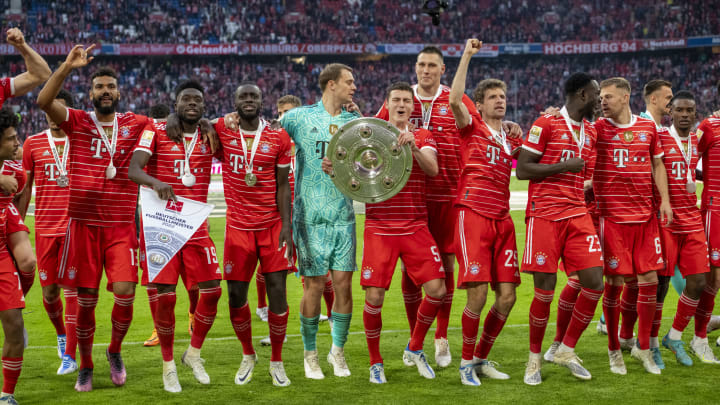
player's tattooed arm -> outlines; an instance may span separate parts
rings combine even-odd
[[[282,224],[278,242],[278,250],[285,248],[286,259],[291,262],[294,249],[293,245],[291,221],[291,192],[288,178],[290,166],[288,165],[283,167],[276,166],[277,190],[276,199],[281,218]]]
[[[29,46],[25,41],[23,33],[17,28],[12,28],[7,31],[7,43],[13,46],[22,56],[27,67],[27,71],[13,78],[14,90],[14,96],[22,96],[41,84],[49,78],[52,72],[44,58]]]
[[[167,184],[148,174],[143,170],[149,161],[151,156],[150,153],[140,150],[136,150],[133,154],[129,166],[128,177],[133,181],[139,185],[143,185],[151,187],[157,194],[160,199],[166,200],[170,199],[177,201],[175,194],[171,185]]]
[[[66,107],[61,103],[55,100],[66,78],[74,69],[84,67],[92,61],[94,57],[88,57],[88,55],[95,45],[85,48],[81,45],[77,45],[72,48],[65,61],[61,65],[50,77],[38,95],[37,103],[40,108],[47,113],[51,120],[57,123],[63,123],[68,117],[68,112]]]
[[[666,167],[663,162],[662,158],[653,158],[653,176],[656,187],[660,195],[661,200],[659,208],[660,220],[661,225],[666,226],[670,225],[673,221],[673,212],[669,200],[669,196]]]
[[[471,122],[471,117],[470,113],[462,100],[465,91],[468,66],[473,55],[474,55],[482,48],[482,42],[477,39],[468,39],[454,78],[452,84],[449,96],[449,102],[456,122],[456,126],[460,129],[468,126]]]
[[[583,159],[579,158],[573,158],[553,164],[544,164],[538,163],[543,156],[525,149],[521,149],[517,162],[516,175],[519,180],[537,180],[557,174],[565,172],[578,173],[584,169],[585,163]]]

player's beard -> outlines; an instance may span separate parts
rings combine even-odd
[[[197,126],[202,117],[199,117],[195,119],[192,119],[188,118],[184,115],[179,115],[179,118],[181,122],[185,124],[189,127],[193,127]]]
[[[248,122],[250,122],[258,118],[259,114],[258,110],[256,108],[255,113],[249,114],[245,113],[242,108],[241,108],[237,110],[237,112],[240,118]]]
[[[93,98],[93,105],[98,113],[105,115],[115,113],[119,100],[115,98],[110,106],[102,106],[102,96],[98,98]]]

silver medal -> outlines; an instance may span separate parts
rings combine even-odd
[[[246,173],[245,178],[245,182],[248,186],[252,187],[253,186],[257,183],[257,176],[254,174],[250,172],[251,173]]]
[[[182,177],[182,181],[183,185],[187,187],[191,187],[195,185],[196,181],[196,176],[188,172],[186,172]]]
[[[65,175],[60,175],[56,180],[58,186],[64,188],[68,186],[69,184],[69,180],[67,176]]]
[[[686,184],[686,189],[688,192],[689,193],[694,194],[696,191],[696,184],[693,182],[688,181]]]
[[[106,178],[108,179],[112,179],[116,176],[117,172],[117,171],[112,162],[107,166],[106,171]]]

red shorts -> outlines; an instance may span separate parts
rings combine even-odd
[[[441,254],[454,254],[454,240],[456,211],[453,202],[439,202],[427,201],[428,219],[428,227],[431,234],[436,243]]]
[[[35,247],[37,259],[37,265],[41,286],[47,286],[59,283],[58,276],[59,266],[65,240],[65,236],[43,236],[35,234]]]
[[[111,291],[113,282],[138,282],[137,257],[138,244],[134,222],[130,222],[125,225],[106,227],[90,225],[82,221],[70,218],[69,222],[65,245],[58,276],[61,286],[73,288],[99,288],[104,267],[108,281],[107,289]]]
[[[0,311],[3,311],[12,309],[25,308],[25,298],[24,298],[20,281],[19,275],[11,258],[9,255],[3,255],[0,259]]]
[[[704,232],[683,233],[673,233],[663,227],[660,232],[661,236],[663,256],[666,264],[666,268],[658,272],[658,275],[670,277],[674,275],[677,264],[683,277],[690,275],[709,272],[708,251],[706,239]]]
[[[424,226],[411,234],[399,235],[383,235],[374,233],[372,228],[366,228],[364,234],[364,245],[360,285],[364,287],[374,287],[383,288],[387,290],[390,286],[398,258],[401,258],[406,268],[407,274],[416,285],[420,286],[432,280],[445,278],[445,275],[439,251],[428,228]]]
[[[5,225],[5,232],[8,236],[11,234],[22,231],[29,233],[29,229],[24,223],[16,207],[12,203],[8,205],[6,220]]]
[[[703,214],[703,218],[707,240],[710,265],[713,267],[720,267],[720,211],[706,210]]]
[[[604,254],[604,271],[606,275],[615,275],[632,276],[649,272],[662,270],[664,266],[662,254],[662,246],[657,219],[653,215],[649,222],[622,224],[607,220],[603,217],[600,218],[600,236]]]
[[[521,280],[519,273],[515,231],[513,222],[511,217],[499,220],[488,218],[466,208],[460,208],[458,211],[455,244],[459,265],[458,288],[466,288],[466,283],[477,282],[496,284],[501,283],[509,283],[520,284]]]
[[[530,217],[526,218],[527,227],[526,242],[523,260],[522,271],[527,272],[556,273],[558,269],[558,262],[562,258],[564,270],[567,274],[594,267],[602,267],[602,261],[603,257],[599,239],[595,231],[592,220],[589,214],[557,221],[552,221],[537,217]]]
[[[247,231],[226,227],[224,250],[224,279],[233,281],[250,282],[253,276],[258,260],[260,264],[258,271],[264,274],[286,270],[295,271],[294,258],[291,263],[285,256],[286,247],[278,251],[278,243],[282,224],[279,220],[268,229]]]
[[[222,279],[222,273],[219,266],[214,243],[209,237],[200,239],[188,241],[172,258],[158,274],[153,281],[154,284],[164,284],[177,285],[180,276],[188,290],[193,286],[201,282]],[[144,239],[141,235],[140,260],[140,266],[143,270],[141,280],[141,285],[148,285],[149,283],[146,261],[146,253],[144,243]]]

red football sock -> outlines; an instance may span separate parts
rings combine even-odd
[[[533,353],[540,353],[542,349],[542,344],[549,316],[551,304],[554,296],[554,291],[550,290],[543,290],[538,288],[534,288],[534,297],[529,310],[529,327],[530,351]]]
[[[155,325],[157,321],[156,318],[156,313],[158,305],[158,293],[157,288],[153,287],[147,287],[146,290],[148,297],[148,301],[152,318],[153,320],[153,324]]]
[[[435,298],[426,294],[418,309],[417,321],[408,346],[409,350],[413,351],[422,350],[424,340],[430,327],[435,319],[444,301],[442,298]]]
[[[22,369],[23,357],[13,358],[2,356],[2,366],[3,382],[2,393],[13,394]]]
[[[194,314],[197,308],[199,297],[199,288],[191,288],[191,289],[187,291],[188,295],[189,303],[189,307],[188,311],[190,314]]]
[[[220,298],[222,290],[220,286],[200,289],[198,303],[194,315],[194,327],[191,339],[191,346],[197,349],[201,348],[208,333],[214,322],[217,312],[217,305]]]
[[[493,306],[486,316],[481,337],[475,352],[475,357],[482,359],[487,359],[489,353],[497,337],[501,331],[506,321],[507,316],[502,314]]]
[[[620,313],[620,303],[618,302],[623,291],[623,286],[618,286],[612,285],[606,282],[605,284],[603,302],[603,309],[608,336],[608,348],[613,351],[620,350],[620,346],[618,338],[618,333]]]
[[[157,295],[158,302],[156,310],[156,321],[155,321],[158,338],[160,342],[162,356],[164,361],[173,361],[174,332],[175,326],[175,316],[176,292],[168,292]]]
[[[578,340],[589,324],[592,320],[598,303],[602,295],[603,291],[586,288],[582,288],[579,296],[573,310],[572,318],[562,342],[566,346],[572,348],[576,346]]]
[[[699,299],[694,300],[686,296],[683,291],[678,301],[677,310],[673,321],[672,328],[680,332],[684,331],[687,326],[692,318],[695,314],[699,303]]]
[[[363,321],[366,339],[368,347],[370,360],[371,365],[379,363],[383,363],[383,359],[381,355],[379,347],[382,324],[382,316],[381,314],[382,306],[374,306],[366,301],[363,312]]]
[[[454,274],[451,268],[451,271],[445,271],[445,278],[446,294],[443,298],[441,306],[437,314],[437,322],[435,335],[435,339],[443,338],[447,339],[449,322],[454,292],[455,283],[454,282]]]
[[[657,291],[657,282],[651,283],[639,283],[638,284],[639,289],[637,305],[638,319],[638,345],[641,350],[649,350],[649,338],[656,309]]]
[[[35,272],[25,272],[18,270],[17,271],[20,277],[20,282],[23,295],[27,295],[30,289],[34,282],[35,276]]]
[[[69,289],[64,289],[65,307],[65,318],[66,340],[66,347],[65,354],[70,356],[74,359],[76,358],[77,342],[77,337],[76,328],[77,324],[78,302],[77,291]]]
[[[479,326],[479,320],[480,314],[473,313],[469,308],[465,307],[461,319],[463,341],[462,350],[462,360],[472,360],[477,341],[477,337]]]
[[[114,294],[114,304],[111,316],[112,328],[111,341],[107,352],[114,353],[119,353],[121,350],[121,345],[123,340],[126,335],[132,320],[133,310],[134,294],[130,295],[126,295]]]
[[[556,333],[554,341],[558,342],[562,342],[568,326],[572,317],[574,306],[579,294],[580,294],[581,288],[579,281],[576,279],[570,278],[561,293],[558,301],[557,318]]]
[[[332,309],[335,299],[335,295],[332,281],[329,277],[324,287],[323,295],[325,302],[326,306],[327,316],[330,317],[332,313]]]
[[[636,279],[625,283],[622,294],[622,298],[620,302],[620,312],[622,315],[622,319],[619,336],[624,339],[631,339],[633,336],[633,332],[638,315],[637,310],[638,284]]]
[[[256,286],[258,299],[257,302],[257,308],[262,308],[267,307],[266,293],[266,288],[265,279],[263,275],[258,271],[256,274]]]
[[[707,326],[710,320],[715,303],[715,298],[718,291],[708,284],[701,294],[695,314],[695,335],[699,338],[707,338]]]
[[[662,317],[664,302],[656,302],[655,308],[655,312],[653,317],[652,326],[650,333],[650,337],[658,337],[660,328],[662,321]]]
[[[239,308],[230,307],[230,320],[237,337],[240,341],[243,347],[243,354],[248,355],[255,353],[252,343],[252,338],[251,317],[248,302],[243,307]]]
[[[407,271],[402,271],[401,286],[405,308],[411,335],[415,326],[417,318],[417,314],[422,298],[422,292],[421,287],[415,285],[411,278],[407,275]]]
[[[94,295],[82,293],[78,293],[78,303],[77,324],[76,331],[80,356],[80,368],[94,368],[92,357],[92,349],[96,325],[95,318],[95,309],[98,299],[98,295]]]
[[[43,297],[43,304],[50,320],[54,327],[56,331],[56,335],[66,335],[65,326],[63,320],[63,302],[59,294],[53,301],[47,301],[45,297]]]
[[[282,361],[282,350],[284,341],[286,334],[289,311],[287,310],[281,315],[276,314],[269,310],[268,313],[268,319],[270,335],[269,335],[271,343],[271,357],[270,361]]]

